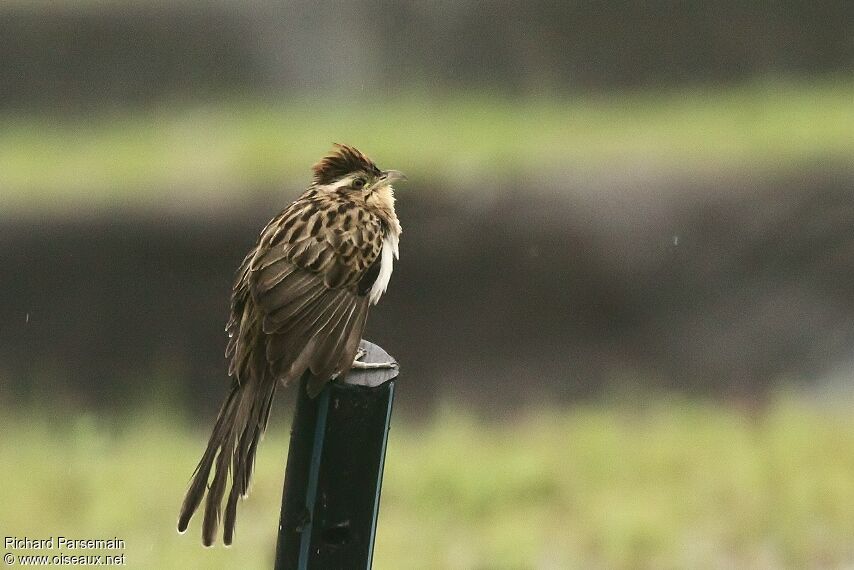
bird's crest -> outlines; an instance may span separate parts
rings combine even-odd
[[[351,146],[334,143],[335,151],[322,159],[313,166],[316,184],[328,184],[342,177],[354,172],[365,172],[377,175],[381,173],[375,163],[357,149]]]

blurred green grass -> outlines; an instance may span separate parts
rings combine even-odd
[[[854,416],[842,409],[829,409],[795,396],[781,396],[761,412],[748,413],[731,407],[662,397],[644,404],[592,404],[565,410],[540,410],[504,423],[480,420],[459,410],[447,409],[425,422],[395,421],[390,441],[375,558],[376,569],[667,568],[825,568],[854,565]],[[64,423],[38,414],[7,410],[0,420],[0,452],[4,469],[0,530],[6,536],[120,537],[126,540],[128,566],[143,568],[263,568],[271,564],[286,449],[286,421],[280,418],[262,446],[252,496],[240,507],[236,546],[202,549],[197,519],[185,537],[174,532],[175,516],[187,481],[206,438],[205,428],[161,412],[108,420],[85,416]]]
[[[722,90],[691,89],[563,98],[510,98],[490,93],[454,93],[429,99],[414,93],[366,100],[301,97],[290,100],[236,98],[210,103],[165,103],[143,109],[107,111],[91,116],[50,116],[38,114],[0,114],[0,206],[5,208],[112,207],[143,205],[197,205],[211,200],[238,201],[250,193],[290,184],[301,188],[309,178],[308,167],[336,141],[356,144],[387,167],[396,167],[427,184],[474,187],[481,178],[524,176],[540,169],[552,175],[579,169],[632,169],[639,165],[662,169],[784,168],[822,160],[851,162],[854,155],[854,81],[836,78],[810,84],[765,81]]]

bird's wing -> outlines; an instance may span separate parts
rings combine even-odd
[[[308,368],[316,379],[309,391],[318,391],[334,373],[346,374],[352,364],[367,319],[369,300],[366,294],[379,270],[382,241],[381,225],[370,222],[359,224],[333,204],[325,208],[315,201],[299,201],[290,207],[262,233],[258,248],[246,267],[249,292],[262,317],[260,326],[265,340],[266,359],[275,375],[286,382],[296,379]]]

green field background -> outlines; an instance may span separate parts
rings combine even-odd
[[[854,562],[854,421],[847,407],[785,393],[760,411],[665,397],[650,399],[643,405],[616,402],[534,411],[507,422],[481,419],[447,406],[427,421],[395,419],[389,445],[375,557],[376,569],[682,568],[842,568]],[[206,440],[207,423],[197,424],[159,411],[109,420],[83,415],[67,421],[18,413],[2,416],[0,448],[5,474],[0,526],[5,535],[39,537],[62,535],[78,538],[124,538],[129,566],[141,568],[269,568],[273,555],[287,443],[287,417],[278,418],[261,448],[252,495],[240,506],[235,546],[202,549],[198,519],[182,537],[173,528],[185,485]]]
[[[405,167],[410,177],[443,188],[473,189],[498,178],[520,179],[606,171],[635,164],[665,173],[791,170],[824,161],[849,164],[854,160],[854,84],[849,79],[829,78],[811,83],[758,81],[725,89],[688,88],[546,98],[513,99],[485,91],[456,92],[443,98],[401,94],[384,100],[337,99],[325,97],[280,100],[236,98],[193,104],[177,101],[148,108],[116,110],[80,117],[36,113],[0,113],[0,205],[8,210],[83,208],[87,210],[152,206],[167,209],[217,202],[238,203],[251,198],[251,193],[289,186],[302,187],[309,178],[308,167],[335,142],[358,141],[361,148],[387,163]]]

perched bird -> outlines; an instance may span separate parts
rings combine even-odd
[[[309,372],[308,395],[315,398],[332,378],[344,377],[350,369],[394,365],[390,362],[372,366],[355,360],[371,304],[376,304],[387,288],[398,249],[401,227],[395,212],[392,183],[406,179],[398,170],[381,171],[374,162],[352,146],[336,145],[334,151],[314,166],[314,181],[299,198],[268,223],[238,269],[232,295],[226,356],[230,361],[231,389],[219,412],[206,449],[191,480],[179,515],[178,530],[183,533],[206,494],[202,535],[204,545],[213,545],[221,517],[224,523],[223,540],[226,545],[232,542],[236,517],[237,498],[247,495],[258,442],[266,427],[277,384],[289,385]],[[232,485],[222,514],[229,470]]]

